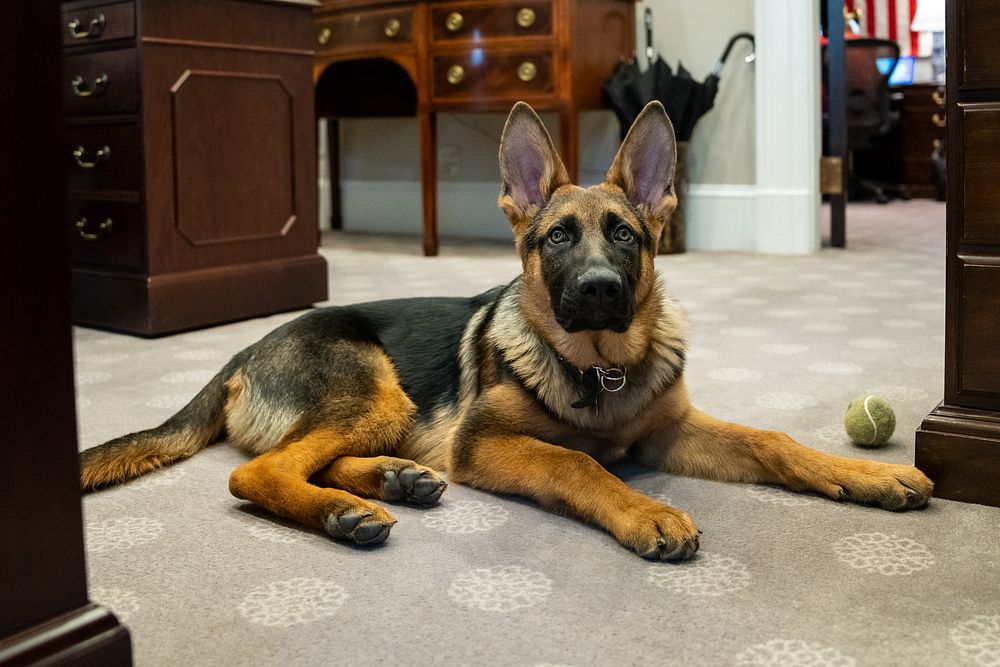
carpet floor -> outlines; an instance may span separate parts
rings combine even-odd
[[[688,511],[704,532],[698,557],[684,564],[647,563],[598,530],[519,501],[451,484],[437,508],[392,507],[399,522],[381,548],[352,548],[280,521],[228,495],[227,474],[246,458],[228,445],[217,445],[182,464],[83,499],[91,597],[112,609],[130,627],[138,665],[419,664],[466,665],[943,665],[1000,666],[1000,509],[936,499],[923,511],[893,513],[760,486],[733,485],[671,476],[624,464],[613,468],[629,485]],[[687,379],[695,405],[720,418],[785,431],[808,445],[833,453],[901,463],[914,461],[914,430],[943,394],[944,206],[926,200],[850,208],[849,249],[827,249],[808,257],[773,257],[734,253],[690,253],[657,259],[661,277],[689,311],[693,325]],[[82,447],[160,423],[188,400],[233,354],[296,314],[282,314],[149,341],[82,328],[75,331],[79,425]],[[520,268],[510,245],[446,241],[440,258],[421,258],[416,240],[327,234],[322,248],[330,266],[331,304],[401,296],[473,294],[511,279]],[[887,397],[897,410],[897,431],[885,448],[863,451],[845,439],[841,414],[852,396],[870,392]]]

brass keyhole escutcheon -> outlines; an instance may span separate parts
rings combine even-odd
[[[464,23],[464,17],[459,12],[451,12],[446,18],[445,24],[448,30],[454,32],[460,30]]]
[[[518,25],[523,28],[529,28],[535,23],[536,15],[534,11],[530,8],[525,7],[519,10],[516,16],[516,20]]]
[[[395,18],[389,18],[384,25],[384,33],[387,37],[392,38],[396,37],[400,32],[401,28],[401,24],[399,20]]]
[[[454,65],[449,67],[446,74],[446,78],[449,83],[453,85],[456,85],[464,79],[465,73],[464,68],[460,65]]]
[[[332,32],[329,28],[323,27],[319,32],[317,38],[318,43],[323,46],[327,45],[329,43],[332,36]]]
[[[533,62],[525,61],[519,65],[517,72],[518,78],[523,82],[529,82],[535,79],[537,75],[537,68]]]

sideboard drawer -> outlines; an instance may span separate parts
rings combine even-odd
[[[552,72],[553,54],[547,51],[494,54],[487,53],[477,57],[473,54],[435,57],[433,62],[434,82],[434,94],[436,98],[443,99],[473,97],[479,99],[534,97],[551,94],[554,90]]]
[[[141,205],[137,202],[106,201],[75,199],[70,199],[68,203],[68,232],[71,236],[72,260],[75,264],[91,264],[130,269],[142,269],[145,265],[143,247],[143,227],[141,213]]]
[[[135,7],[132,1],[83,9],[76,11],[64,11],[61,16],[62,20],[62,42],[64,46],[87,44],[134,37],[135,33]]]
[[[387,9],[343,12],[317,18],[315,23],[317,55],[321,55],[328,52],[370,46],[384,47],[396,44],[413,44],[413,11],[411,7],[404,6]]]
[[[142,179],[141,150],[139,124],[134,123],[123,123],[88,125],[72,125],[66,128],[65,154],[68,171],[68,185],[71,190],[100,190],[137,191],[141,189]]]
[[[529,1],[489,5],[479,2],[451,3],[434,7],[432,11],[432,34],[434,40],[478,40],[502,37],[512,37],[552,35],[552,10],[550,1]]]
[[[138,110],[136,49],[122,49],[70,56],[65,59],[64,77],[64,95],[65,111],[67,115],[83,115],[133,113]]]

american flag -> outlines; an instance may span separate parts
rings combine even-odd
[[[890,39],[898,42],[902,55],[927,56],[930,52],[930,43],[928,39],[921,40],[921,33],[910,31],[910,25],[917,8],[917,0],[845,0],[848,11],[861,10],[861,27],[863,32],[870,36]]]

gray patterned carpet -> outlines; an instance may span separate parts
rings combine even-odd
[[[92,597],[113,609],[131,627],[138,665],[434,664],[569,665],[1000,665],[1000,509],[936,500],[924,511],[895,514],[777,490],[677,478],[622,465],[614,470],[636,488],[688,510],[704,532],[699,557],[682,565],[644,562],[602,532],[522,502],[452,485],[436,509],[393,508],[399,522],[384,547],[355,549],[275,520],[227,494],[227,476],[244,457],[222,444],[188,461],[124,487],[86,496],[84,504]],[[664,280],[689,308],[693,324],[688,380],[696,404],[720,417],[784,431],[825,451],[911,463],[915,429],[942,394],[944,207],[917,201],[885,206],[854,206],[850,213],[850,248],[799,258],[693,253],[657,260]],[[184,402],[234,353],[293,315],[282,315],[153,341],[82,329],[75,335],[82,447],[162,421]],[[512,278],[518,267],[511,248],[503,244],[445,243],[442,258],[422,259],[416,241],[330,235],[324,240],[334,304],[408,295],[471,294]],[[866,392],[882,394],[897,407],[898,430],[885,449],[862,451],[845,440],[839,419],[851,396]]]

